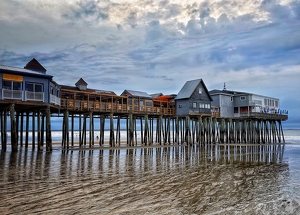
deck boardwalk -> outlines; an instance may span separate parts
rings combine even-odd
[[[60,105],[51,104],[35,101],[1,100],[0,115],[2,151],[6,151],[8,143],[10,142],[12,151],[18,151],[19,147],[29,148],[29,133],[32,133],[32,142],[31,146],[39,151],[45,147],[47,152],[52,150],[51,126],[51,119],[55,114],[55,117],[63,117],[62,130],[62,145],[63,149],[69,149],[75,147],[89,148],[100,147],[104,145],[104,133],[107,126],[109,127],[109,147],[119,147],[124,140],[121,139],[120,134],[121,129],[120,124],[121,120],[126,120],[126,143],[129,147],[162,145],[201,144],[224,144],[235,143],[258,144],[285,143],[281,121],[286,120],[288,115],[257,113],[242,114],[238,117],[226,118],[219,117],[219,112],[213,111],[210,114],[191,113],[186,116],[176,116],[176,114],[174,102],[162,101],[154,101],[149,102],[149,99],[137,98],[128,99],[127,97],[102,93],[66,90],[62,90],[60,101]],[[98,117],[99,119],[99,131],[100,135],[95,142],[94,136],[95,130],[94,126]],[[79,131],[79,142],[75,144],[74,137],[75,128]],[[11,133],[9,141],[7,133],[9,130]],[[213,110],[219,109],[218,107],[212,107]],[[25,129],[25,136],[22,135]],[[105,125],[108,121],[109,125]]]

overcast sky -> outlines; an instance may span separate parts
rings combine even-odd
[[[222,89],[225,81],[228,89],[249,92],[279,98],[281,102],[281,109],[289,110],[289,120],[286,126],[295,126],[300,128],[300,86],[300,0],[215,0],[204,1],[176,0],[99,0],[0,0],[0,64],[20,67],[24,67],[29,60],[35,58],[47,69],[47,73],[54,76],[54,80],[59,83],[73,86],[81,76],[88,84],[88,88],[111,90],[118,94],[122,93],[124,89],[145,91],[151,93],[177,94],[186,81],[201,78],[203,79],[208,89]]]

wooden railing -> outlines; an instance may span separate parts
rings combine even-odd
[[[50,94],[50,103],[57,105],[60,105],[60,98],[55,96],[55,95]]]
[[[266,119],[277,120],[281,120],[283,121],[288,119],[288,115],[278,114],[264,113],[254,112],[250,113],[252,112],[248,113],[240,113],[240,117],[245,118],[249,117],[254,118],[252,117],[257,118]]]
[[[132,113],[151,114],[155,114],[159,115],[159,114],[172,116],[175,115],[175,109],[173,108],[158,107],[152,106],[129,105],[127,104],[120,104],[109,102],[101,102],[95,101],[81,100],[65,99],[61,99],[60,108],[63,109],[71,110],[76,111],[89,111],[91,110],[95,112],[104,112],[111,113],[109,112],[120,113]]]

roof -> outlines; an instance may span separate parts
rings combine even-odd
[[[35,76],[42,77],[49,79],[53,78],[54,77],[50,75],[46,75],[45,73],[43,73],[29,69],[23,68],[19,68],[10,66],[0,65],[0,70],[1,72],[5,72],[21,75]]]
[[[88,85],[81,77],[75,84],[76,86],[80,85],[84,85],[87,86]]]
[[[122,94],[121,95],[125,94],[129,94],[133,97],[140,98],[145,98],[152,99],[152,95],[151,97],[148,93],[140,91],[128,90],[124,90]]]
[[[175,97],[175,95],[162,95],[153,99],[155,101],[170,101],[174,99]]]
[[[27,69],[29,69],[37,71],[41,71],[45,73],[47,71],[34,57],[32,60],[28,62],[24,68]]]
[[[163,95],[162,93],[157,93],[153,94],[150,94],[152,98],[156,98]]]
[[[187,81],[183,87],[181,89],[178,94],[175,98],[175,100],[184,99],[190,98],[192,94],[199,85],[201,82],[205,90],[211,101],[212,101],[212,99],[207,89],[205,84],[202,79],[197,79],[195,80]]]
[[[81,90],[77,87],[65,85],[60,85],[61,89],[64,90],[80,91],[84,93],[85,92],[100,94],[105,94],[116,95],[113,91],[103,90],[92,89],[88,88],[85,90]]]
[[[209,91],[209,92],[211,96],[216,95],[227,95],[234,96],[249,95],[254,95],[258,96],[265,97],[273,99],[279,99],[277,98],[272,97],[268,96],[267,96],[251,93],[243,92],[239,91],[225,90],[217,90],[216,89]]]

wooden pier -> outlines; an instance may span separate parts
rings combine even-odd
[[[270,115],[270,117],[262,116],[251,116],[236,118],[221,118],[211,115],[206,115],[177,117],[172,114],[174,110],[167,105],[158,107],[147,107],[150,112],[144,111],[148,109],[133,105],[121,104],[121,108],[110,102],[101,102],[99,104],[102,109],[97,109],[86,107],[75,110],[73,106],[61,106],[60,108],[48,105],[26,104],[12,104],[2,105],[0,113],[1,123],[1,135],[2,151],[6,151],[8,141],[6,136],[9,129],[11,133],[11,138],[10,142],[12,151],[18,151],[18,147],[23,147],[27,148],[30,144],[33,149],[42,150],[45,145],[46,151],[52,151],[51,126],[51,113],[58,117],[62,117],[62,149],[68,149],[78,147],[90,148],[95,147],[99,147],[142,146],[194,144],[237,143],[257,144],[285,143],[281,120],[281,116]],[[121,139],[121,121],[126,122],[126,139]],[[106,145],[104,139],[104,134],[107,122],[109,129],[109,139]],[[96,122],[99,123],[98,138],[94,136],[95,131],[94,127]],[[75,132],[79,133],[79,141],[75,142]],[[28,136],[32,131],[32,142],[29,143]],[[93,103],[92,108],[97,104]],[[80,100],[80,105],[84,102]],[[70,104],[69,101],[64,104]]]
[[[131,147],[142,146],[197,144],[218,144],[235,143],[258,144],[285,143],[281,122],[288,119],[287,112],[279,110],[279,99],[240,92],[229,91],[225,89],[225,84],[223,91],[215,90],[209,92],[203,80],[199,79],[187,81],[181,89],[178,94],[164,95],[160,93],[150,95],[145,92],[130,90],[124,90],[120,96],[110,91],[87,88],[87,83],[81,78],[72,86],[60,85],[53,80],[53,76],[46,73],[46,69],[34,58],[21,68],[0,65],[0,104],[1,150],[6,151],[9,143],[13,152],[23,147],[27,148],[30,146],[38,151],[52,151],[51,122],[54,117],[60,117],[62,121],[61,129],[62,133],[61,145],[64,150],[72,148],[115,147],[127,146]],[[79,134],[79,140],[75,141],[75,132]],[[109,138],[105,137],[109,128]],[[121,137],[121,133],[125,131],[125,137]],[[100,134],[95,138],[94,133]]]

